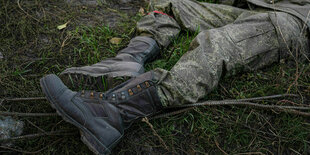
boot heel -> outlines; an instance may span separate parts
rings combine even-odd
[[[91,151],[98,155],[108,154],[111,153],[110,150],[105,147],[99,143],[91,136],[85,132],[84,132],[80,130],[81,135],[81,139],[84,144],[86,144]]]

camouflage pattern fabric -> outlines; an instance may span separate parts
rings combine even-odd
[[[154,39],[163,47],[167,47],[173,39],[177,36],[181,29],[188,30],[193,32],[198,31],[204,31],[206,30],[224,26],[230,23],[234,22],[237,17],[244,12],[250,12],[247,10],[241,9],[234,7],[226,5],[215,4],[207,3],[200,3],[196,1],[192,0],[151,0],[151,6],[152,10],[164,12],[170,15],[171,17],[153,12],[141,19],[137,24],[137,32],[151,34]]]
[[[220,77],[226,73],[232,75],[240,72],[257,70],[273,63],[278,62],[289,55],[295,55],[294,52],[309,53],[309,46],[307,36],[307,29],[303,23],[297,18],[287,13],[274,11],[262,13],[256,12],[252,12],[228,6],[224,6],[205,3],[199,3],[189,0],[178,1],[172,0],[152,4],[156,10],[164,11],[175,17],[175,21],[171,17],[155,13],[150,14],[140,21],[138,25],[138,31],[145,33],[150,33],[164,48],[177,34],[178,25],[184,29],[195,31],[200,30],[198,36],[194,39],[188,52],[184,54],[174,67],[169,71],[161,69],[155,69],[155,75],[158,85],[158,92],[164,106],[169,106],[190,103],[195,103],[201,99],[208,93],[217,87]],[[160,24],[156,21],[165,21],[170,24],[175,23],[179,24],[171,27],[176,28],[175,31],[171,31],[165,27],[162,30]],[[293,49],[298,49],[298,51],[293,51]]]
[[[247,0],[248,3],[257,6],[265,8],[269,8],[271,10],[285,12],[295,16],[302,20],[304,22],[310,27],[310,18],[309,20],[310,14],[310,1],[308,0]]]
[[[201,3],[194,0],[151,0],[150,5],[151,9],[164,12],[169,15],[153,12],[141,19],[137,24],[138,35],[153,37],[162,48],[166,48],[182,29],[194,32],[199,32],[198,36],[194,39],[189,50],[177,63],[170,71],[159,69],[155,69],[155,76],[158,86],[158,90],[162,103],[167,106],[197,102],[212,90],[216,88],[221,77],[227,74],[233,75],[240,72],[256,70],[277,62],[281,59],[285,58],[298,52],[302,55],[309,55],[308,27],[308,16],[310,8],[308,0],[284,0],[278,1],[270,0],[220,0],[220,2],[234,6],[206,3]],[[237,8],[239,2],[249,5],[250,10]]]

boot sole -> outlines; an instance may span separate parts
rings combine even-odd
[[[99,155],[102,154],[107,154],[111,153],[109,149],[96,138],[87,128],[83,127],[80,123],[76,122],[73,118],[66,114],[62,109],[63,108],[59,108],[58,103],[55,99],[50,96],[52,96],[49,92],[47,86],[46,86],[44,78],[40,79],[40,84],[43,92],[46,96],[51,105],[56,111],[63,119],[64,120],[69,123],[72,124],[80,129],[81,137],[82,142],[87,145],[90,150],[94,153]],[[97,150],[96,146],[98,146],[104,148],[105,152],[101,153]],[[95,145],[93,144],[89,141],[95,142],[97,144]],[[118,139],[117,141],[119,141]]]

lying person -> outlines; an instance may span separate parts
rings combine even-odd
[[[128,46],[119,52],[116,57],[104,60],[91,66],[69,68],[62,73],[64,74],[74,73],[98,77],[98,76],[117,77],[129,76],[133,78],[105,92],[82,91],[76,92],[69,90],[56,75],[48,75],[41,79],[41,86],[51,104],[65,120],[73,124],[81,131],[82,140],[95,154],[102,154],[109,153],[122,137],[125,129],[129,128],[133,121],[156,113],[167,107],[197,102],[205,96],[217,86],[220,79],[224,74],[234,75],[240,71],[244,72],[260,69],[296,53],[307,56],[309,52],[308,28],[310,24],[308,19],[310,8],[309,0],[283,0],[278,2],[261,0],[251,0],[243,1],[237,0],[230,2],[235,6],[247,6],[248,10],[231,6],[218,4],[202,3],[191,0],[151,0],[151,7],[154,11],[142,18],[137,24],[138,36],[132,39]],[[148,72],[144,73],[143,65],[153,59],[163,49],[167,47],[179,33],[182,29],[192,31],[200,31],[191,44],[189,49],[170,71],[158,68]]]

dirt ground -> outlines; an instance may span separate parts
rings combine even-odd
[[[39,79],[47,74],[59,74],[68,67],[90,65],[109,57],[115,56],[120,49],[124,47],[135,34],[135,24],[143,15],[141,8],[147,13],[148,7],[147,0],[123,0],[117,1],[103,0],[0,0],[0,48],[3,58],[0,57],[0,111],[28,113],[56,113],[46,100],[19,100],[23,98],[43,97],[39,83]],[[310,123],[309,116],[298,115],[276,110],[260,109],[244,106],[203,106],[177,115],[156,119],[150,121],[156,133],[145,123],[139,121],[126,131],[125,135],[119,144],[113,150],[112,154],[310,154]],[[300,95],[296,97],[260,100],[259,104],[288,105],[300,105],[309,106],[310,90],[310,67],[309,62],[299,62],[294,61],[285,61],[256,72],[239,74],[241,76],[224,77],[218,89],[206,96],[206,100],[238,99],[288,93]],[[38,134],[31,137],[14,140],[14,146],[0,145],[0,154],[32,153],[39,154],[92,154],[86,146],[82,143],[77,129],[56,116],[45,116],[25,117],[13,116],[25,123],[23,135]],[[191,41],[197,34],[183,31],[180,36],[166,49],[164,49],[157,60],[146,65],[147,71],[157,67],[170,69],[187,50]],[[75,90],[80,90],[90,87],[86,84],[73,84],[69,87]],[[111,44],[110,38],[122,38],[121,44]],[[67,26],[60,31],[57,27],[65,24]],[[104,91],[109,87],[97,88]],[[309,111],[304,111],[307,115]]]

